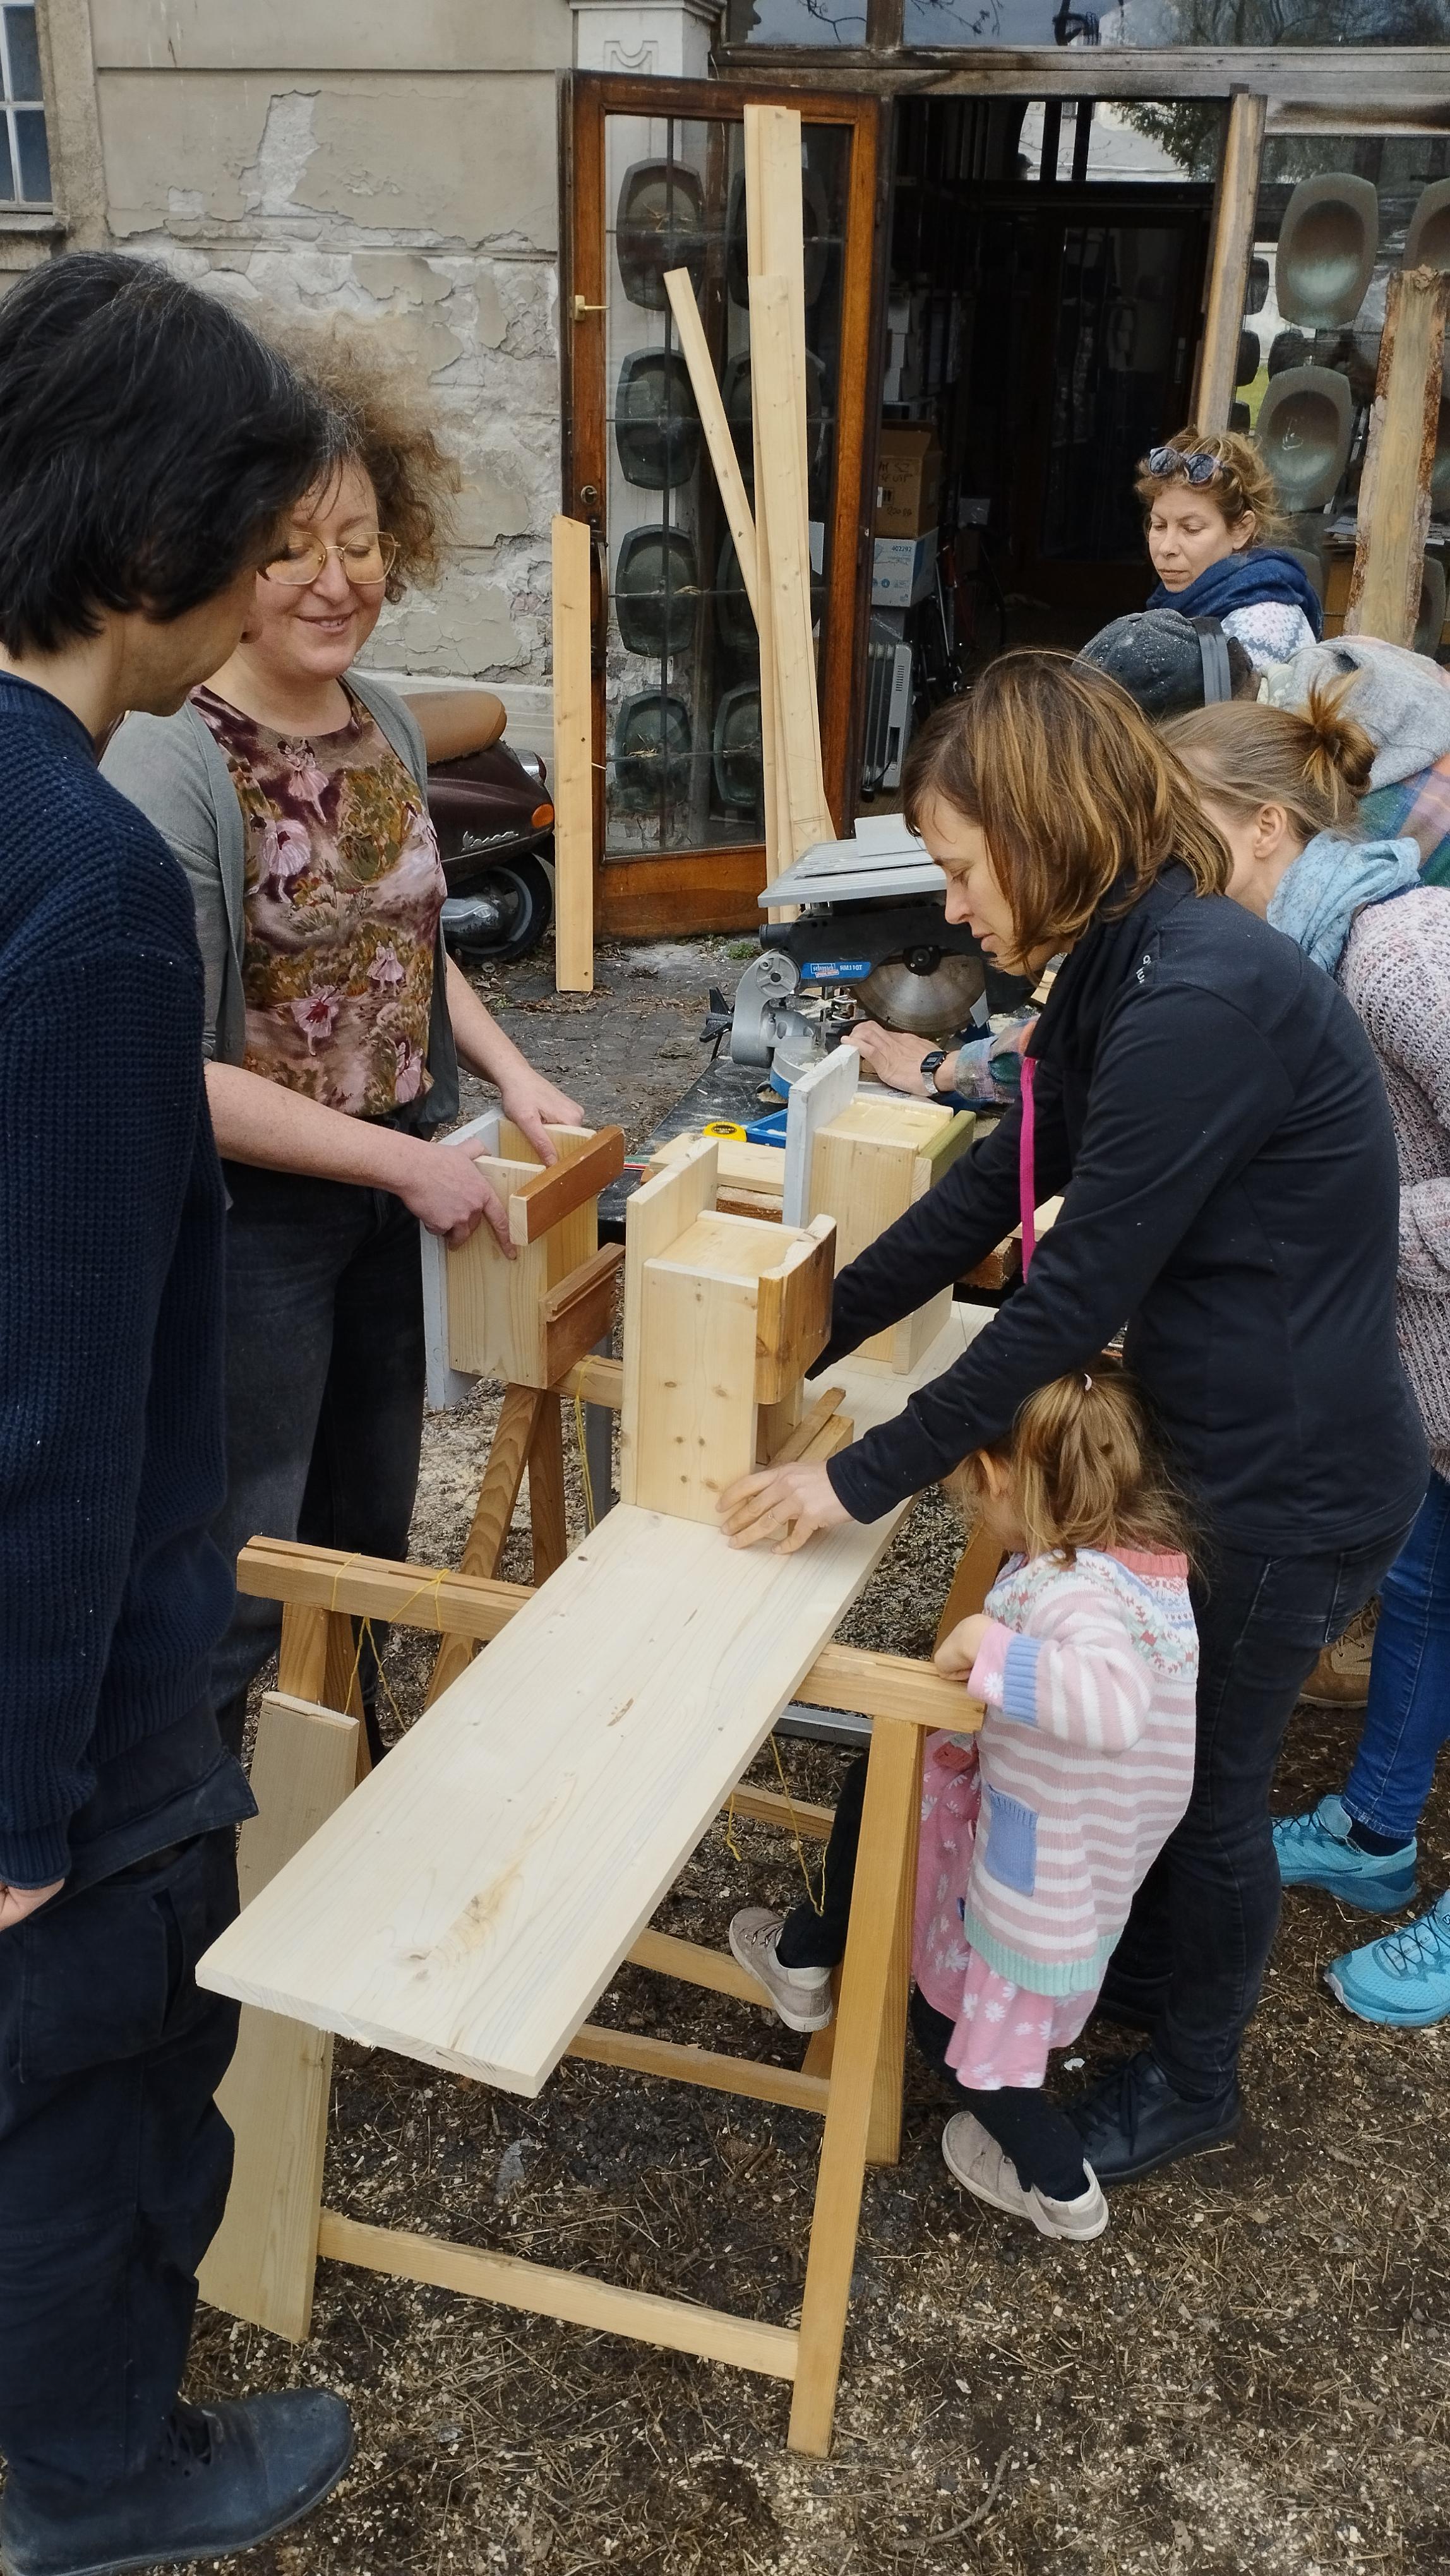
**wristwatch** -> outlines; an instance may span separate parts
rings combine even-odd
[[[919,1072],[929,1093],[937,1090],[936,1076],[940,1067],[946,1059],[947,1049],[937,1048],[927,1052],[920,1061]]]

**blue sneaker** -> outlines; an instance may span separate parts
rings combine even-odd
[[[1367,1946],[1334,1960],[1325,1971],[1326,1983],[1349,2012],[1371,2023],[1401,2027],[1427,2027],[1450,2017],[1450,1894],[1447,1890],[1430,1913]]]
[[[1413,1838],[1398,1850],[1382,1856],[1361,1851],[1348,1840],[1353,1820],[1341,1798],[1331,1792],[1308,1814],[1276,1821],[1273,1828],[1274,1844],[1283,1886],[1317,1886],[1352,1908],[1376,1915],[1397,1911],[1412,1902],[1417,1891],[1417,1842]]]

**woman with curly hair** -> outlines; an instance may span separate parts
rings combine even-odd
[[[418,723],[403,699],[353,666],[387,599],[436,573],[457,474],[434,436],[373,357],[336,338],[293,348],[335,412],[343,461],[297,504],[256,581],[253,609],[237,649],[173,718],[130,717],[105,752],[105,772],[161,829],[191,879],[207,983],[207,1091],[228,1187],[228,1498],[212,1534],[229,1563],[256,1532],[395,1558],[406,1553],[422,1437],[424,1346],[417,1220],[455,1245],[487,1221],[507,1251],[506,1217],[470,1156],[429,1141],[457,1113],[459,1059],[497,1085],[509,1117],[553,1160],[543,1122],[578,1123],[580,1108],[531,1068],[444,953],[440,924],[445,882],[426,802],[426,755]],[[249,1681],[277,1644],[278,1605],[241,1597],[212,1671],[222,1733],[239,1749]],[[370,1744],[379,1753],[370,1660],[363,1676]]]
[[[1322,635],[1322,614],[1310,582],[1295,556],[1267,542],[1277,530],[1277,508],[1273,482],[1254,439],[1234,432],[1202,433],[1190,426],[1147,454],[1140,464],[1134,487],[1145,513],[1148,549],[1159,583],[1146,602],[1149,609],[1174,608],[1187,618],[1210,617],[1247,650],[1257,670],[1278,663]]]

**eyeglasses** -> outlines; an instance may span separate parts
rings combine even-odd
[[[356,588],[384,585],[398,558],[398,541],[390,534],[376,530],[355,536],[340,545],[331,545],[318,538],[293,537],[285,550],[265,565],[265,577],[281,586],[308,587],[322,576],[331,557],[335,554],[349,582]]]
[[[1155,477],[1173,477],[1182,474],[1192,486],[1201,486],[1212,480],[1221,471],[1221,459],[1207,451],[1184,451],[1160,445],[1149,451],[1145,460],[1147,471]]]

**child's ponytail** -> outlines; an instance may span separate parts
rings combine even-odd
[[[1310,840],[1320,833],[1352,833],[1359,801],[1369,787],[1376,746],[1368,733],[1345,709],[1360,674],[1352,672],[1339,680],[1315,683],[1302,711],[1236,700],[1172,718],[1162,729],[1167,743],[1208,793],[1232,812],[1250,817],[1266,804],[1279,804]]]
[[[1147,1552],[1187,1552],[1187,1514],[1162,1473],[1138,1389],[1115,1357],[1103,1355],[1088,1370],[1054,1380],[1029,1396],[1018,1411],[1010,1438],[991,1453],[1011,1465],[1017,1506],[1031,1554],[1059,1553],[1070,1561],[1076,1549],[1126,1547]],[[959,1478],[968,1495],[981,1494],[985,1481],[978,1454],[965,1462]]]

